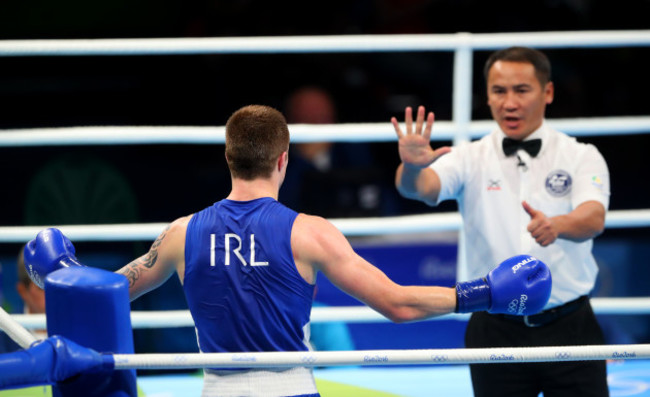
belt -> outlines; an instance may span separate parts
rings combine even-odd
[[[588,296],[582,296],[574,300],[553,308],[546,310],[534,315],[519,316],[500,314],[496,316],[511,321],[521,323],[529,327],[536,327],[546,325],[555,321],[562,317],[574,312],[588,302]]]

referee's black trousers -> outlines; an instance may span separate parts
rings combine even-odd
[[[471,364],[470,369],[475,397],[506,397],[510,396],[525,397],[537,397],[541,391],[544,397],[609,396],[607,381],[606,362],[602,361],[578,361],[508,364],[501,363],[489,364]],[[589,345],[604,344],[603,334],[587,298],[582,300],[578,308],[574,311],[558,318],[547,324],[531,328],[523,322],[483,312],[473,313],[467,327],[465,340],[466,348]]]

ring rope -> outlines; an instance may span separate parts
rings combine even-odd
[[[77,126],[73,127],[12,129],[0,130],[0,147],[66,145],[110,145],[157,144],[223,144],[225,140],[225,126]],[[346,142],[389,142],[396,141],[394,129],[390,123],[347,123],[314,125],[304,124],[290,124],[292,142],[317,142],[321,141]],[[625,117],[608,117],[548,119],[550,125],[573,136],[598,136],[644,134],[650,132],[650,116],[627,116]],[[456,136],[459,127],[452,121],[436,121],[435,132],[431,137],[431,141],[452,141]],[[480,120],[469,123],[468,138],[479,138],[490,132],[494,125],[493,120]]]
[[[551,48],[645,46],[650,45],[650,30],[620,30],[616,31],[572,31],[501,33],[414,34],[384,35],[336,35],[302,36],[248,37],[117,39],[15,40],[0,41],[0,56],[8,57],[23,56],[39,56],[158,55],[269,53],[314,53],[400,51],[455,50],[461,47],[479,50],[495,49],[514,45]]]
[[[573,361],[650,359],[650,345],[641,344],[637,345],[602,345],[510,348],[452,349],[391,350],[329,351],[309,352],[265,352],[219,353],[153,354],[114,354],[115,369],[121,370],[132,369],[175,369],[233,367],[239,368],[292,367],[300,366],[306,367],[350,365],[370,366],[385,365],[449,364],[479,364]]]
[[[341,306],[337,307],[313,307],[310,318],[312,323],[344,322],[349,323],[366,323],[389,322],[391,321],[367,306]],[[193,327],[194,323],[189,310],[173,310],[169,311],[131,311],[131,324],[134,329],[157,328]],[[650,297],[633,298],[591,298],[591,302],[594,312],[598,315],[650,315]],[[29,329],[41,329],[46,327],[46,314],[15,314],[11,316],[15,322]],[[469,319],[469,314],[459,314],[454,313],[431,318],[424,321],[449,320],[458,320],[463,321]]]
[[[32,343],[38,339],[22,326],[19,322],[0,307],[0,330],[4,331],[7,335],[21,347],[25,349],[31,346]]]
[[[389,217],[347,218],[335,218],[329,219],[345,236],[371,236],[391,234],[458,231],[462,224],[462,219],[459,213],[455,212],[409,215]],[[56,226],[73,241],[124,241],[153,240],[167,227],[168,223],[134,223],[132,224],[74,225],[60,225]],[[637,210],[614,210],[607,213],[605,224],[605,228],[637,228],[650,226],[650,209],[641,209]],[[0,243],[24,243],[34,238],[40,231],[49,226],[6,226],[0,227]]]

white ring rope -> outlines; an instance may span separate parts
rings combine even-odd
[[[543,32],[519,33],[490,33],[474,34],[461,32],[455,34],[387,35],[293,36],[267,37],[178,38],[128,39],[80,39],[58,40],[8,40],[0,41],[0,56],[50,56],[145,55],[230,54],[255,53],[304,53],[418,51],[444,50],[453,51],[460,47],[482,50],[495,49],[513,45],[553,48],[646,46],[650,44],[650,30],[619,30],[621,31]]]
[[[225,128],[220,126],[88,126],[86,127],[74,127],[15,129],[0,130],[0,147],[70,145],[122,145],[147,144],[225,144]],[[392,125],[386,121],[379,123],[348,123],[315,125],[301,124],[290,124],[291,138],[293,143],[326,141],[341,142],[396,142],[396,136]],[[628,116],[624,117],[606,117],[559,119],[548,119],[549,125],[572,136],[600,136],[645,134],[650,133],[650,116]],[[459,129],[453,121],[436,121],[431,141],[453,141]],[[468,137],[472,139],[482,137],[493,129],[495,125],[493,120],[472,121],[469,125]]]
[[[7,335],[21,347],[27,349],[36,339],[36,337],[23,327],[19,322],[0,307],[0,330],[4,331]]]
[[[386,217],[350,218],[329,219],[342,233],[348,236],[369,236],[424,232],[435,232],[456,231],[460,228],[462,221],[460,214],[456,212],[425,214]],[[121,241],[154,240],[166,227],[168,223],[135,223],[130,224],[72,225],[60,225],[56,226],[73,241]],[[627,228],[650,227],[650,208],[640,210],[617,210],[608,212],[605,224],[606,228]],[[24,243],[34,238],[40,231],[49,226],[6,226],[0,227],[0,243]]]
[[[311,314],[311,323],[345,322],[350,324],[355,323],[368,323],[389,322],[391,321],[367,306],[341,306],[337,307],[313,307]],[[189,310],[173,310],[169,311],[131,311],[131,324],[134,329],[159,328],[193,327],[194,323]],[[595,313],[599,315],[650,315],[650,298],[641,297],[639,298],[594,298],[590,300]],[[45,314],[12,314],[13,321],[29,329],[43,329],[46,325]],[[426,321],[445,320],[458,320],[463,321],[469,318],[469,314],[450,314],[431,318]]]
[[[393,350],[328,351],[312,352],[266,352],[220,353],[154,354],[114,354],[115,368],[119,370],[134,369],[173,369],[235,367],[239,368],[294,367],[298,366],[307,367],[349,365],[373,366],[388,365],[443,364],[512,363],[603,360],[650,359],[650,345],[638,345],[603,345],[513,348],[451,349]]]

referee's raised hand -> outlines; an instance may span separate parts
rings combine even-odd
[[[399,140],[398,145],[400,158],[406,167],[421,168],[427,167],[441,156],[449,152],[452,148],[445,146],[435,150],[430,146],[430,141],[434,120],[434,112],[429,112],[425,120],[425,110],[424,106],[419,106],[414,126],[413,119],[412,108],[408,106],[405,110],[405,132],[402,131],[396,118],[391,118],[391,122],[394,127]]]

